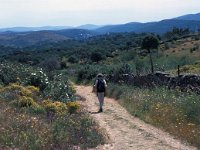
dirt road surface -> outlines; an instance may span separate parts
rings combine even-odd
[[[106,131],[109,137],[109,141],[108,144],[98,146],[95,150],[196,150],[197,148],[191,146],[173,137],[167,133],[160,130],[148,124],[129,114],[123,107],[118,104],[116,100],[109,98],[105,98],[104,111],[103,113],[96,113],[98,110],[98,103],[96,95],[92,91],[92,86],[76,86],[77,94],[84,98],[86,100],[81,102],[86,108],[87,110],[100,126],[102,128]]]

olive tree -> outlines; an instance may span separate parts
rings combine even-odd
[[[150,58],[151,69],[152,75],[154,73],[154,69],[152,57],[152,53],[151,50],[153,49],[157,49],[159,45],[159,41],[158,38],[152,35],[148,35],[150,36],[146,36],[143,40],[141,46],[142,49],[146,49],[148,51]]]

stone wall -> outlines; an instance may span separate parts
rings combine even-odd
[[[188,89],[199,92],[200,94],[200,75],[195,75],[189,74],[187,75],[173,76],[167,73],[161,72],[157,72],[154,74],[150,74],[146,75],[138,76],[131,74],[112,75],[107,75],[106,77],[108,81],[116,82],[119,83],[123,83],[139,87],[151,87],[166,86],[169,88],[174,88],[179,87],[182,89]]]

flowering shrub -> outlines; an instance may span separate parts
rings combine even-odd
[[[40,88],[41,92],[42,91],[48,86],[49,81],[47,76],[46,73],[44,73],[42,69],[38,69],[40,70],[37,70],[33,73],[31,73],[29,80],[27,84],[35,86]]]
[[[38,92],[40,92],[39,88],[34,86],[28,86],[25,88],[31,92],[31,96],[36,100],[38,95],[41,94]]]
[[[81,105],[76,102],[68,102],[67,104],[68,112],[71,114],[77,112],[77,110],[81,107],[79,106]]]
[[[40,93],[38,92],[41,92],[45,98],[55,99],[59,101],[66,102],[68,102],[74,100],[74,96],[75,90],[70,82],[69,82],[67,77],[63,74],[52,72],[47,74],[43,69],[38,67],[34,67],[22,64],[16,64],[7,62],[3,62],[5,63],[0,64],[0,85],[8,85],[12,83],[18,83],[18,85],[25,85],[26,87],[25,89],[21,88],[22,95],[26,96],[28,94],[23,94],[23,92],[29,92],[29,94],[33,94],[35,95]]]
[[[2,98],[10,100],[11,99],[19,99],[19,97],[24,96],[30,97],[34,97],[34,96],[38,95],[38,88],[32,86],[24,87],[20,85],[16,84],[10,84],[10,85],[0,89],[1,96]]]
[[[6,62],[4,62],[0,64],[0,80],[1,84],[6,85],[10,84],[11,83],[15,83],[17,82],[23,84],[27,83],[27,82],[29,79],[30,75],[35,69],[35,68],[25,65],[12,63]]]
[[[26,65],[18,63],[17,64],[8,62],[5,62],[0,64],[0,80],[1,84],[6,85],[10,84],[11,83],[16,83],[16,82],[23,85],[33,85],[42,88],[44,88],[47,83],[45,82],[48,82],[48,78],[46,74],[42,69],[37,67],[33,67]]]
[[[44,92],[44,96],[51,99],[55,99],[62,102],[68,102],[73,100],[74,99],[76,98],[74,97],[75,89],[73,87],[73,86],[68,80],[65,75],[61,74],[57,74],[59,75],[54,75],[54,77],[52,81],[51,80],[45,89]]]
[[[34,99],[38,99],[37,94],[38,96],[39,89],[33,86],[24,87],[20,85],[16,84],[11,84],[8,86],[4,87],[0,89],[0,97],[5,100],[9,100],[11,104],[20,108],[25,107],[30,107],[32,110],[37,111],[42,109],[36,102]]]
[[[67,109],[67,108],[66,104],[61,102],[48,100],[44,100],[42,104],[43,108],[44,107],[47,112],[60,113],[65,113]]]
[[[35,101],[30,97],[23,96],[21,97],[17,100],[15,100],[11,103],[19,107],[29,107],[35,104],[37,102],[33,102]]]

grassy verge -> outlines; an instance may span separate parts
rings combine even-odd
[[[97,145],[105,143],[105,138],[102,131],[99,127],[82,109],[78,109],[76,102],[68,103],[67,104],[60,102],[56,101],[44,100],[40,100],[36,95],[29,91],[30,87],[24,87],[17,85],[9,85],[11,86],[0,88],[0,93],[0,149],[42,149],[77,149],[79,148],[84,149],[96,147]]]
[[[199,141],[200,133],[200,96],[188,91],[187,93],[182,93],[179,89],[173,90],[169,90],[164,87],[157,88],[151,89],[143,89],[120,85],[113,84],[109,84],[109,87],[107,93],[108,97],[113,97],[119,100],[119,103],[127,109],[131,114],[140,118],[146,122],[154,125],[161,128],[179,138],[185,140],[194,145],[200,148],[200,139]]]

